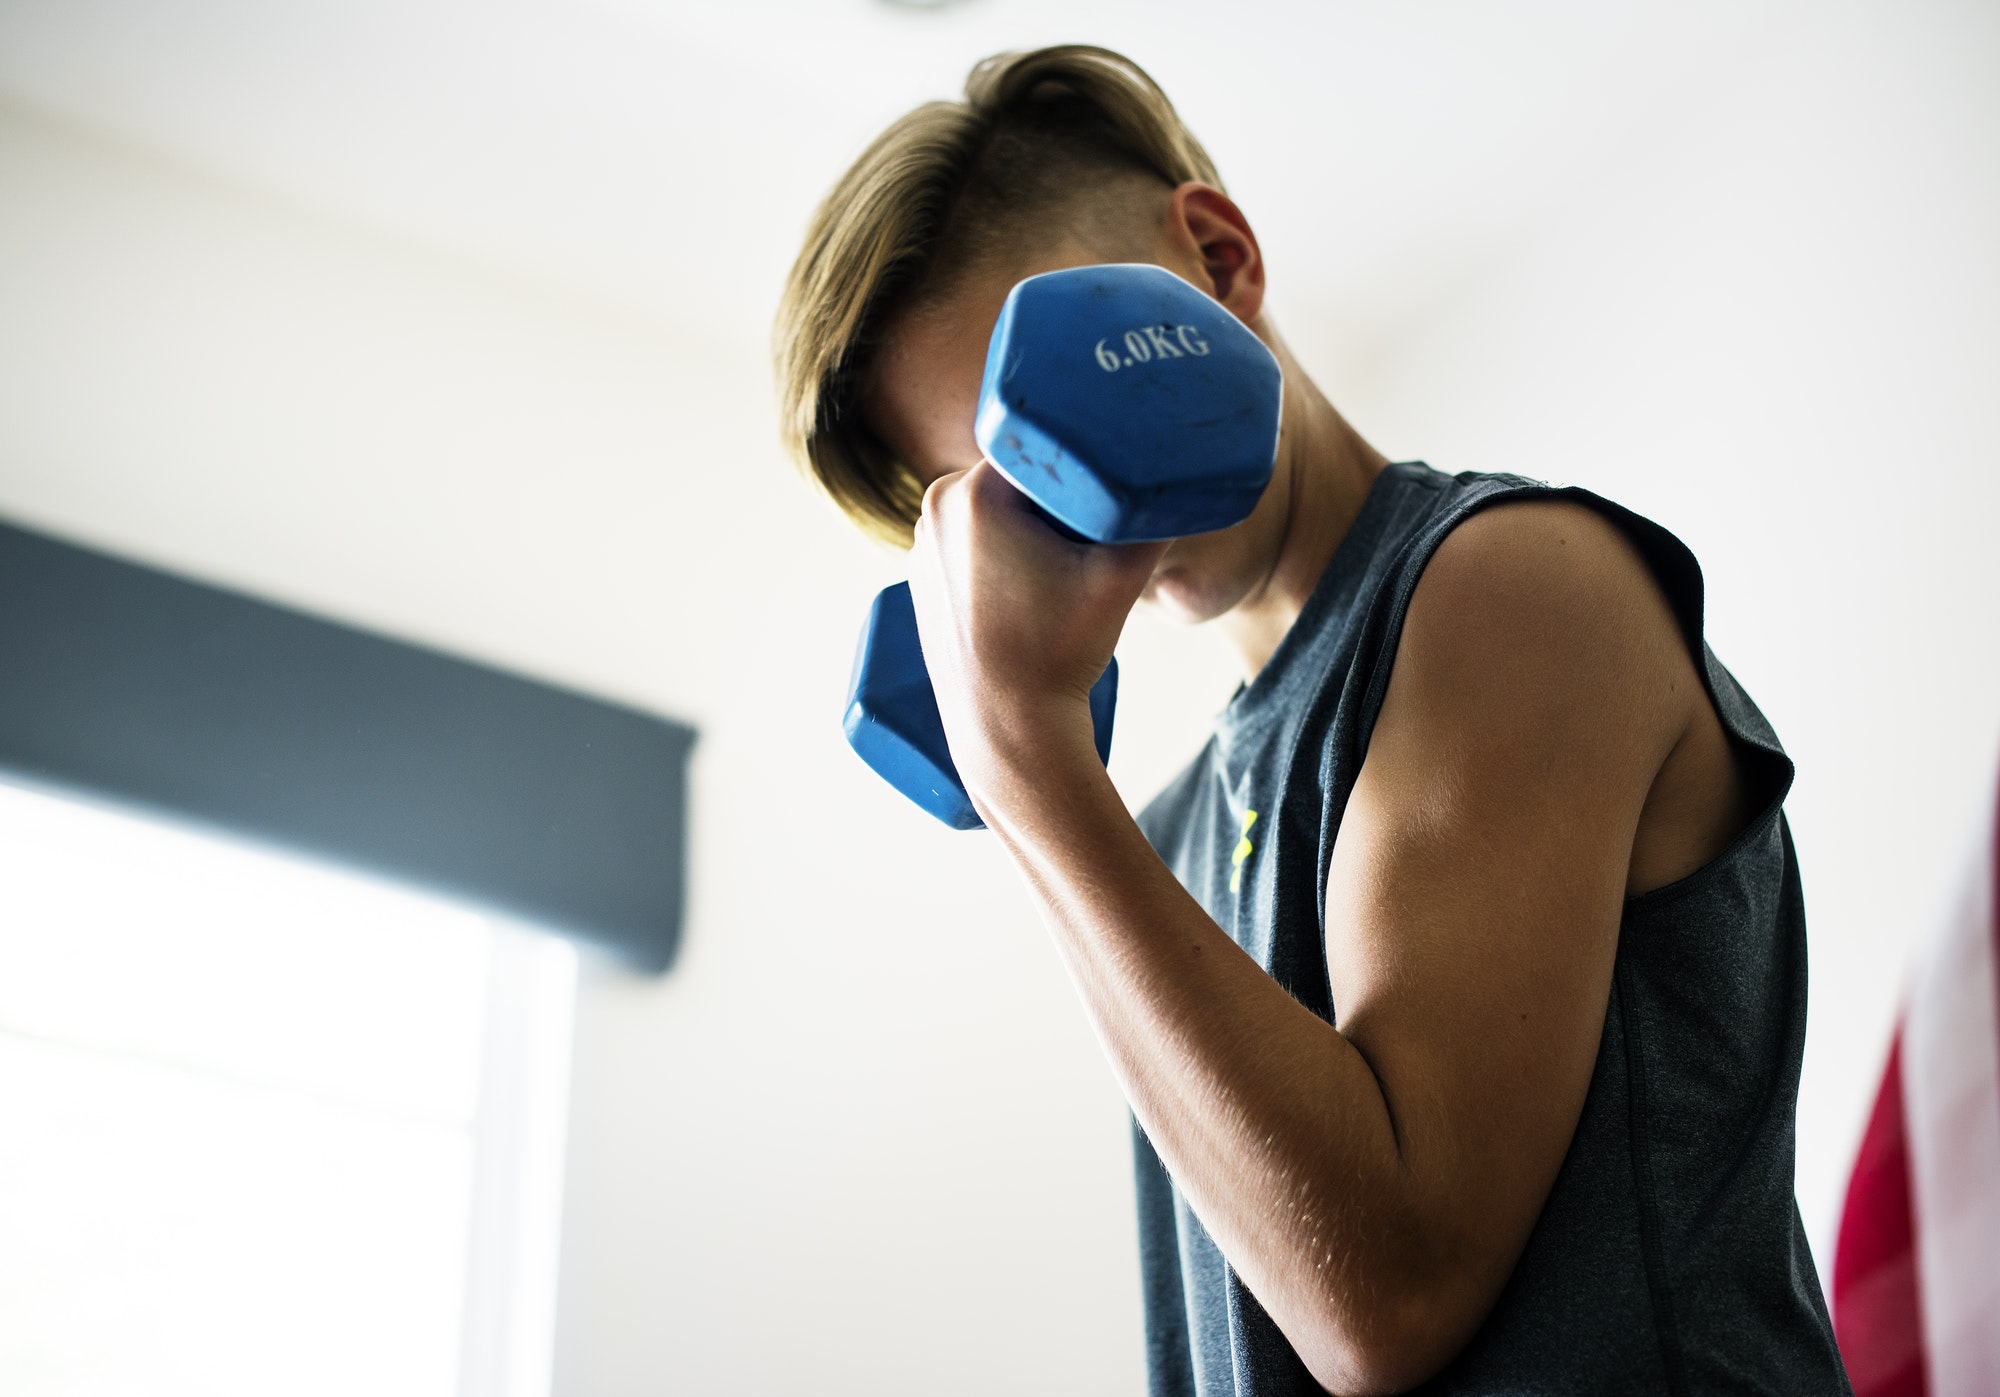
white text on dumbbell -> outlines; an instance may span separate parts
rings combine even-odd
[[[1142,327],[1124,332],[1121,338],[1124,351],[1122,355],[1109,336],[1097,342],[1094,351],[1097,364],[1108,373],[1134,364],[1159,360],[1206,356],[1210,351],[1210,345],[1195,325],[1162,325]]]

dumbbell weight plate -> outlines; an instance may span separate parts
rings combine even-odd
[[[955,829],[970,830],[984,827],[963,786],[950,755],[927,669],[923,661],[909,584],[897,583],[878,593],[858,645],[843,724],[849,743],[870,767],[925,810]],[[1100,759],[1109,762],[1117,686],[1117,665],[1115,657],[1089,693],[1095,743]]]
[[[1248,516],[1270,481],[1281,422],[1282,373],[1270,349],[1224,307],[1170,271],[1147,264],[1108,264],[1065,269],[1025,279],[1010,291],[989,342],[975,428],[977,445],[1012,482],[1057,521],[1096,543],[1124,543],[1177,538],[1228,527]]]

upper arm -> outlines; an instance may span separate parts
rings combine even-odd
[[[1653,779],[1689,722],[1688,658],[1672,613],[1637,554],[1611,525],[1579,505],[1543,502],[1494,507],[1448,534],[1420,581],[1406,616],[1387,692],[1333,850],[1326,907],[1328,960],[1340,1031],[1374,1070],[1393,1120],[1405,1183],[1425,1225],[1410,1263],[1423,1276],[1440,1363],[1465,1342],[1495,1300],[1539,1215],[1580,1113],[1601,1036],[1635,831]]]

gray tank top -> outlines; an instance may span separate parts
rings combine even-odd
[[[1140,823],[1156,849],[1220,925],[1305,1007],[1337,1025],[1325,954],[1324,912],[1330,855],[1386,688],[1404,617],[1419,576],[1447,533],[1476,511],[1507,500],[1566,499],[1595,509],[1636,545],[1669,600],[1721,719],[1758,791],[1761,812],[1718,859],[1678,882],[1626,901],[1602,1041],[1576,1133],[1535,1229],[1496,1305],[1466,1349],[1421,1392],[1442,1394],[1845,1393],[1849,1391],[1794,1201],[1794,1115],[1806,1015],[1806,940],[1798,870],[1781,806],[1793,772],[1770,726],[1702,641],[1702,578],[1692,554],[1666,530],[1593,495],[1507,476],[1443,475],[1417,463],[1385,468],[1298,620],[1264,670],[1230,702],[1202,754],[1146,809]],[[1134,1130],[1150,1384],[1154,1397],[1272,1397],[1321,1390],[1189,1210],[1143,1133]]]

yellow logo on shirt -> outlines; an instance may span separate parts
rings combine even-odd
[[[1229,889],[1233,894],[1240,891],[1244,863],[1253,852],[1253,846],[1248,833],[1258,818],[1258,812],[1253,809],[1246,809],[1242,817],[1240,839],[1233,852],[1231,861],[1233,868]]]

